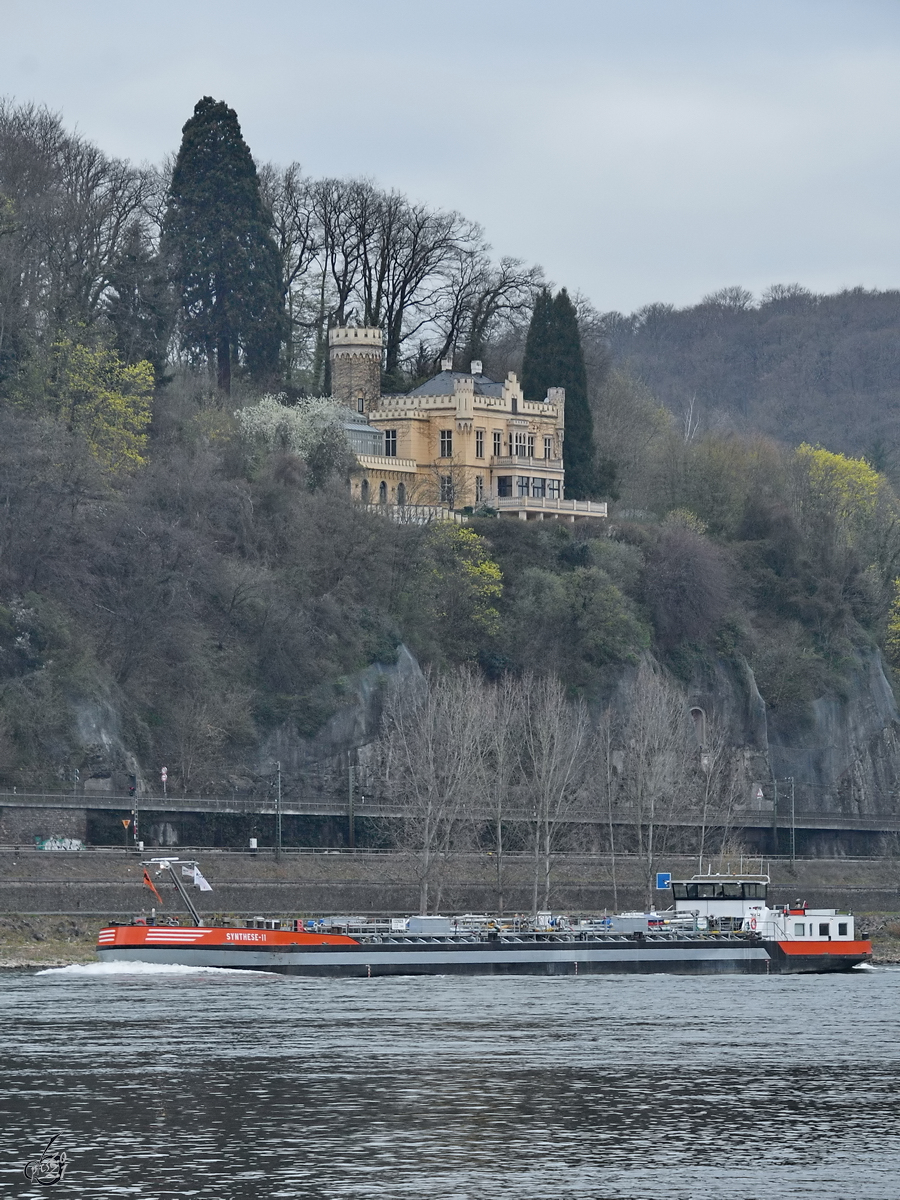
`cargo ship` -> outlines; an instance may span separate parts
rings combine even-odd
[[[865,936],[857,937],[853,915],[829,909],[811,909],[802,903],[768,906],[768,875],[700,875],[670,882],[673,904],[666,910],[582,919],[542,912],[531,918],[509,918],[477,914],[379,919],[358,917],[222,920],[207,925],[198,913],[180,875],[203,879],[196,862],[160,858],[147,864],[170,876],[190,915],[190,924],[152,917],[104,927],[98,935],[97,954],[102,962],[134,962],[239,969],[318,977],[475,974],[516,975],[643,974],[785,974],[845,971],[871,960],[872,946]]]

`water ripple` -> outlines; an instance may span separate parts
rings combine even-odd
[[[0,1195],[37,1196],[21,1176],[22,1165],[57,1131],[71,1159],[65,1195],[79,1198],[208,1196],[223,1200],[262,1196],[330,1200],[566,1200],[703,1200],[817,1197],[821,1200],[895,1200],[900,1151],[896,1009],[900,991],[898,972],[787,978],[402,979],[323,981],[187,968],[134,970],[95,967],[0,975]]]

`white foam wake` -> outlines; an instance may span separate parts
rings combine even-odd
[[[240,976],[245,978],[260,974],[276,979],[277,973],[244,970],[211,966],[195,966],[183,964],[161,964],[138,961],[116,961],[81,964],[72,964],[64,967],[46,968],[37,972],[36,975],[65,976],[83,976],[92,977],[116,975],[186,975],[207,974]]]

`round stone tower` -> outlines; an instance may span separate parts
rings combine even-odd
[[[380,399],[380,385],[383,339],[381,330],[376,327],[333,327],[329,332],[329,353],[333,398],[361,413],[367,412]]]

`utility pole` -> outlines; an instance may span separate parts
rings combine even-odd
[[[787,781],[791,787],[791,820],[790,851],[791,861],[794,862],[795,858],[796,845],[795,804],[795,783],[793,777],[789,777]]]
[[[355,770],[351,761],[348,765],[348,844],[350,848],[355,848],[355,825],[354,802]]]
[[[773,787],[774,791],[772,836],[773,840],[773,854],[777,855],[779,851],[778,826],[778,782],[773,773]]]
[[[276,817],[275,860],[280,861],[282,845],[282,787],[281,764],[279,760],[276,764],[277,774]]]

